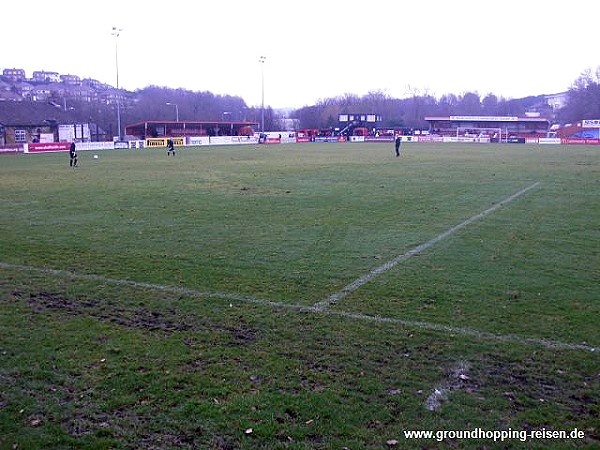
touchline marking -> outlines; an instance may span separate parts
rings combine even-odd
[[[318,311],[323,311],[369,282],[376,277],[388,271],[400,263],[412,257],[425,251],[440,241],[445,239],[459,230],[480,219],[488,215],[540,185],[540,181],[533,184],[513,194],[489,208],[450,228],[441,234],[403,254],[396,257],[380,266],[373,269],[365,275],[357,279],[339,291],[331,295],[325,299],[313,305],[313,308]]]
[[[60,270],[19,265],[0,262],[0,269],[25,271],[41,273],[47,275],[66,277],[140,289],[147,289],[195,298],[216,298],[279,309],[296,311],[301,313],[318,314],[343,318],[355,321],[364,321],[382,324],[399,325],[407,328],[430,331],[453,335],[470,337],[482,340],[501,342],[507,342],[537,347],[541,347],[558,350],[568,350],[598,352],[599,348],[586,344],[576,344],[537,338],[530,338],[512,334],[506,335],[501,335],[469,328],[456,327],[428,322],[416,321],[333,310],[317,310],[311,306],[298,305],[259,299],[242,295],[218,292],[204,292],[182,287],[161,285],[113,278],[90,274],[81,274],[65,270]]]

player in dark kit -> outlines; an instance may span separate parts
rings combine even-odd
[[[70,167],[76,167],[78,162],[78,157],[76,149],[76,146],[74,142],[72,142],[70,148],[69,152],[70,160]]]
[[[401,137],[399,136],[397,136],[395,140],[395,153],[396,157],[399,157],[400,155]]]
[[[175,152],[173,140],[172,139],[168,139],[167,142],[167,154],[169,157],[172,153],[172,156],[175,156]]]

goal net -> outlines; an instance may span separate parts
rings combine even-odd
[[[457,127],[456,134],[457,139],[466,141],[487,143],[492,142],[506,142],[507,134],[500,127]]]

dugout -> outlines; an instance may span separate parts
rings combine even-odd
[[[365,137],[369,135],[369,130],[365,127],[357,127],[353,129],[352,135],[355,136],[361,136]]]
[[[218,136],[254,136],[254,130],[258,128],[258,122],[199,121],[145,121],[125,126],[125,134],[140,140],[144,140],[148,138],[185,137]]]
[[[314,129],[310,128],[312,129],[301,129],[296,132],[296,142],[310,142],[314,141],[316,137],[319,133],[319,129]]]

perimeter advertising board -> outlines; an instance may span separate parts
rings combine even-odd
[[[56,143],[30,143],[26,145],[24,149],[25,153],[31,153],[54,152],[58,152],[69,151],[71,143],[69,142],[58,142]]]

